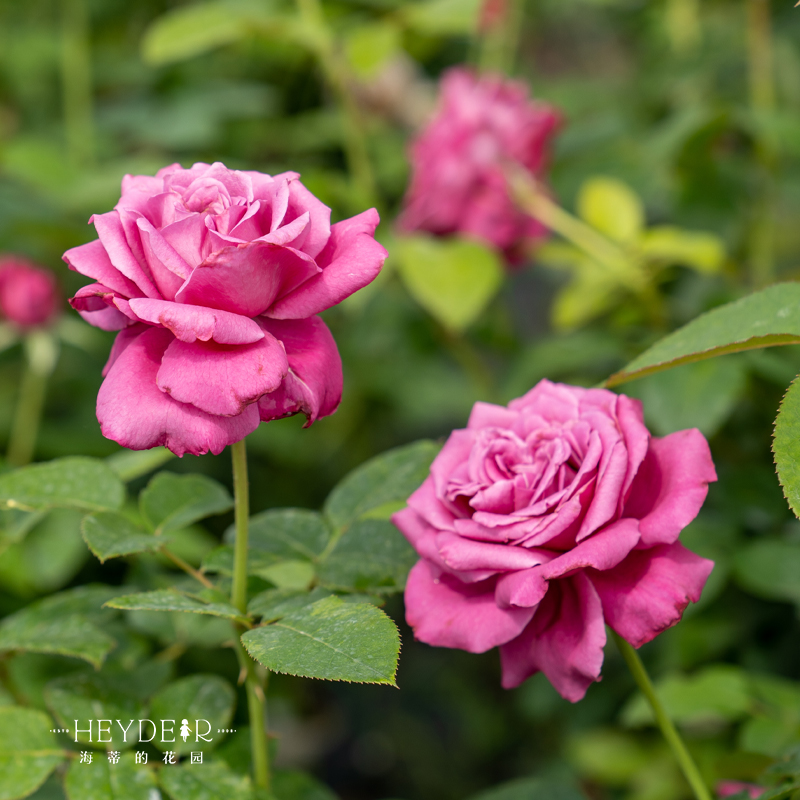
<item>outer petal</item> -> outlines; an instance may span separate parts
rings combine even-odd
[[[709,483],[717,479],[708,444],[704,436],[697,429],[689,429],[651,440],[648,452],[631,486],[630,494],[623,516],[639,519],[643,546],[674,543],[680,533],[696,516],[706,498]]]
[[[275,302],[266,314],[274,319],[300,319],[316,314],[340,302],[372,281],[378,275],[388,253],[374,238],[374,231],[379,221],[377,211],[370,209],[357,216],[332,225],[329,242],[317,258],[317,262],[322,268],[322,272],[304,283],[288,294],[278,295]]]
[[[74,297],[69,300],[70,304],[87,323],[106,331],[120,330],[131,324],[131,320],[111,304],[114,293],[107,287],[96,283],[81,288]]]
[[[406,618],[417,639],[431,645],[462,649],[475,653],[484,652],[517,636],[532,617],[534,609],[525,608],[499,609],[494,598],[494,580],[478,583],[466,584],[444,573],[438,576],[427,562],[422,560],[410,571],[405,593]]]
[[[139,323],[135,323],[121,330],[115,338],[107,361],[102,371],[103,377],[107,376],[114,363],[130,344],[134,342],[141,334],[150,329],[149,326]]]
[[[135,284],[123,275],[111,262],[105,249],[99,240],[95,240],[86,244],[68,250],[64,253],[63,258],[69,268],[95,280],[122,296],[130,298],[140,296],[142,293]]]
[[[635,647],[639,647],[679,621],[688,603],[698,601],[704,585],[714,566],[713,562],[696,555],[677,543],[657,546],[647,550],[635,550],[615,568],[602,572],[590,570],[586,573],[596,588],[602,601],[605,619],[612,628]]]
[[[180,340],[187,343],[192,343],[197,340],[206,341],[212,340],[221,344],[248,344],[264,339],[264,333],[258,323],[247,317],[216,309],[146,298],[135,298],[130,301],[130,308],[140,320],[167,328]]]
[[[237,417],[220,417],[209,415],[192,406],[177,402],[159,390],[156,384],[156,376],[163,354],[174,338],[168,330],[150,328],[128,344],[112,365],[98,395],[97,414],[103,435],[131,449],[140,450],[163,445],[180,457],[187,452],[198,455],[211,451],[217,455],[228,445],[240,440],[257,428],[259,421],[256,405],[249,406]]]
[[[274,337],[268,335],[261,340],[251,344],[235,346],[199,341],[191,344],[175,339],[165,351],[157,376],[157,387],[180,403],[188,403],[210,414],[230,417],[241,414],[247,406],[278,387],[288,371],[288,362],[282,346]]]
[[[470,571],[477,570],[506,571],[527,569],[541,564],[542,560],[537,553],[526,548],[503,544],[481,542],[464,538],[454,533],[444,532],[437,535],[437,545],[442,558],[449,568],[455,571]]]
[[[561,695],[572,702],[582,699],[591,683],[600,679],[606,635],[600,598],[589,580],[581,573],[571,578],[552,582],[532,621],[519,637],[501,647],[502,685],[506,688],[513,688],[538,671],[542,671]]]
[[[257,241],[245,245],[226,247],[215,252],[196,268],[186,282],[176,294],[176,300],[181,303],[202,305],[229,311],[249,317],[254,317],[264,313],[273,302],[319,272],[317,265],[307,256],[294,249]],[[301,316],[310,316],[313,312]]]
[[[341,399],[343,386],[342,364],[333,336],[320,317],[312,317],[302,320],[271,320],[262,317],[259,321],[266,332],[282,342],[288,359],[289,371],[282,385],[272,393],[263,396],[259,401],[261,419],[267,421],[302,412],[307,416],[306,426],[311,425],[316,419],[335,413]]]
[[[111,262],[120,272],[137,286],[145,296],[156,298],[161,296],[150,277],[134,255],[126,238],[118,211],[111,211],[104,214],[93,216],[90,221],[94,224],[101,242],[106,251]]]

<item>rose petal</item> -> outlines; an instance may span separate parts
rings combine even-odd
[[[85,321],[94,326],[106,331],[118,331],[131,324],[131,320],[113,305],[114,291],[100,284],[94,283],[81,288],[69,302]]]
[[[579,543],[573,548],[555,558],[542,568],[543,576],[548,579],[562,578],[577,570],[591,567],[598,570],[607,570],[616,566],[633,550],[640,538],[638,522],[633,519],[624,519],[612,524]]]
[[[180,403],[188,403],[210,414],[225,416],[239,415],[249,405],[279,386],[289,368],[286,355],[280,343],[269,334],[261,340],[247,345],[221,345],[214,342],[197,342],[190,344],[176,339],[167,347],[157,374],[157,387]]]
[[[606,621],[617,633],[637,648],[679,621],[688,602],[697,602],[714,563],[695,554],[677,543],[661,545],[645,550],[634,550],[615,568],[605,571],[588,570],[587,574],[596,588],[601,600]]]
[[[499,609],[494,598],[494,580],[478,583],[466,584],[446,574],[436,575],[425,560],[416,563],[409,574],[405,593],[406,619],[417,639],[431,645],[462,649],[475,653],[485,652],[518,636],[533,615],[533,609],[521,608]]]
[[[161,298],[160,293],[143,267],[135,257],[126,238],[122,223],[118,211],[111,211],[104,214],[93,215],[90,220],[94,226],[111,262],[120,272],[137,286],[146,297]]]
[[[264,339],[264,333],[256,321],[243,316],[224,311],[197,306],[146,298],[135,298],[128,303],[133,312],[140,320],[167,328],[181,341],[191,343],[196,340],[207,341],[212,340],[221,344],[248,344]]]
[[[146,218],[140,217],[137,221],[137,227],[140,233],[140,239],[149,268],[160,293],[166,300],[173,300],[177,292],[191,273],[191,267],[153,226]]]
[[[708,444],[704,436],[696,428],[677,432],[662,438],[654,438],[631,486],[630,495],[624,510],[624,516],[641,519],[639,526],[642,534],[642,547],[676,542],[681,531],[695,518],[704,502],[708,491],[708,483],[717,479]]]
[[[333,225],[328,243],[316,260],[323,271],[286,294],[276,295],[276,300],[267,312],[268,316],[277,319],[300,319],[316,314],[340,302],[372,281],[378,274],[387,255],[386,251],[373,237],[379,218],[376,210],[372,209],[357,216]]]
[[[548,582],[543,576],[541,568],[533,566],[533,568],[517,571],[498,576],[495,593],[495,598],[499,606],[504,607],[514,606],[521,607],[532,607],[538,605],[545,595],[548,588]]]
[[[99,240],[95,240],[86,244],[68,250],[63,254],[63,259],[71,269],[95,280],[122,296],[127,297],[136,297],[142,294],[138,287],[121,273],[111,262],[105,249]]]
[[[157,388],[156,379],[162,356],[174,338],[170,332],[163,329],[149,328],[133,338],[115,359],[98,393],[97,414],[103,435],[130,449],[141,450],[163,445],[179,456],[189,453],[200,455],[210,451],[217,455],[228,445],[240,440],[253,431],[260,423],[255,405],[248,406],[241,415],[234,417],[221,417],[209,415],[192,406],[177,402]],[[120,333],[117,338],[130,337],[131,328]]]
[[[538,671],[542,671],[560,694],[572,702],[582,699],[591,683],[600,679],[606,635],[600,599],[591,582],[580,572],[568,579],[551,582],[547,593],[537,608],[535,615],[521,635],[501,647],[502,685],[506,688],[513,688]]]
[[[280,387],[259,400],[261,419],[267,421],[301,412],[307,416],[306,428],[317,419],[334,413],[341,401],[343,381],[341,360],[333,337],[321,318],[313,317],[303,320],[278,321],[261,317],[259,322],[266,332],[283,343],[288,361],[289,371]]]
[[[543,562],[535,553],[525,548],[504,544],[487,543],[463,538],[455,533],[443,532],[437,535],[437,544],[441,557],[450,569],[457,571],[485,570],[494,571],[520,570],[539,565]]]
[[[177,302],[213,307],[250,317],[260,316],[274,301],[319,272],[319,268],[309,257],[293,249],[257,241],[241,246],[226,247],[214,253],[198,266],[176,295]]]

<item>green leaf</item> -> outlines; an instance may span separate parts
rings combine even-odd
[[[616,179],[604,177],[593,177],[585,181],[580,188],[577,200],[577,209],[580,216],[595,228],[613,240],[625,243],[634,241],[642,231],[644,226],[644,209],[638,195],[626,184]]]
[[[106,754],[94,753],[91,764],[80,763],[78,758],[73,759],[65,778],[64,785],[68,800],[154,800],[157,794],[155,776],[152,769],[135,763],[135,756],[131,753],[123,753],[117,764],[111,764]]]
[[[273,774],[272,789],[277,800],[337,800],[337,796],[326,786],[307,773],[291,770],[278,770]]]
[[[233,508],[233,500],[225,487],[208,477],[194,474],[180,475],[169,472],[161,472],[154,476],[140,495],[140,508],[144,519],[158,535],[169,531],[184,528],[206,517],[223,513]]]
[[[0,506],[33,510],[55,507],[77,508],[90,511],[120,508],[124,499],[125,489],[115,472],[101,460],[84,457],[68,457],[26,467],[0,475]]]
[[[287,615],[274,624],[249,631],[242,636],[242,641],[252,657],[272,671],[307,677],[365,683],[377,683],[395,685],[395,675],[400,643],[398,632],[392,620],[372,604],[346,603],[335,597],[328,597]]]
[[[396,239],[395,249],[399,271],[408,290],[415,300],[445,327],[456,332],[462,332],[477,319],[501,286],[504,276],[504,268],[499,254],[484,244],[460,238],[438,239],[422,234]]]
[[[800,604],[800,544],[783,541],[761,541],[745,546],[736,553],[734,560],[734,573],[738,584],[748,592],[767,599]]]
[[[240,612],[233,606],[225,602],[206,602],[198,597],[170,589],[144,592],[116,597],[106,603],[106,607],[125,610],[184,612],[209,615],[230,619],[242,619]]]
[[[146,31],[142,41],[142,57],[146,63],[157,66],[184,60],[207,52],[218,47],[236,42],[253,32],[255,24],[269,20],[268,7],[263,3],[223,0],[216,2],[204,2],[173,9],[155,20]]]
[[[196,764],[184,764],[176,766],[167,766],[160,770],[159,778],[161,786],[173,800],[252,800],[250,782],[248,778],[234,774],[224,762],[216,761],[210,763]]]
[[[114,591],[107,588],[81,587],[31,604],[20,611],[5,618],[0,624],[0,651],[18,651],[62,655],[84,659],[99,669],[106,656],[115,645],[115,641],[89,620],[90,616],[100,616],[100,606]]]
[[[81,525],[82,535],[91,552],[102,562],[114,557],[136,553],[157,551],[164,544],[164,540],[147,533],[121,514],[112,512],[98,512],[84,518]]]
[[[747,675],[741,668],[728,665],[715,665],[699,671],[691,676],[681,675],[668,676],[656,683],[656,692],[671,719],[680,724],[693,725],[715,724],[737,720],[747,715],[751,708],[752,703]],[[622,720],[625,725],[632,727],[655,723],[651,708],[643,696],[637,693],[623,709]]]
[[[335,529],[341,530],[369,512],[389,504],[405,504],[406,500],[419,486],[428,474],[431,463],[440,449],[439,445],[426,439],[387,451],[369,460],[347,475],[333,490],[325,502],[324,513]]]
[[[472,796],[469,800],[586,800],[586,796],[571,784],[543,779],[537,779],[523,778],[503,784],[499,786]]]
[[[176,457],[171,451],[164,447],[156,447],[149,450],[141,451],[122,450],[105,459],[106,463],[118,476],[123,482],[128,483],[157,469]]]
[[[741,356],[729,356],[724,358],[682,365],[671,370],[650,375],[627,386],[625,393],[642,401],[647,425],[657,434],[663,436],[676,431],[696,427],[707,437],[712,437],[727,420],[746,387],[746,368]]]
[[[350,526],[338,541],[332,551],[318,566],[318,576],[321,584],[329,588],[349,591],[372,592],[379,594],[400,592],[404,589],[408,572],[418,559],[418,555],[391,522],[383,520],[368,519],[357,521]]]
[[[261,617],[264,622],[271,622],[281,618],[296,610],[312,604],[321,599],[332,596],[331,591],[318,587],[310,591],[294,589],[279,588],[266,590],[253,597],[248,606],[248,613]],[[382,604],[380,598],[362,594],[346,594],[338,597],[345,602],[369,602],[376,605]]]
[[[64,760],[65,754],[59,746],[55,734],[50,732],[55,726],[49,717],[41,711],[14,706],[0,707],[0,800],[15,800],[26,797],[42,785],[54,768]]]
[[[640,377],[685,363],[698,361],[729,353],[776,345],[800,343],[800,283],[777,284],[701,315],[682,328],[665,337],[604,382],[607,387],[617,386]]]
[[[93,720],[91,738],[88,732],[77,733],[77,741],[82,745],[104,750],[108,749],[123,750],[138,744],[138,720],[145,716],[143,707],[125,685],[124,679],[98,674],[78,673],[53,680],[46,685],[44,691],[45,702],[62,727],[70,730],[70,740],[75,741],[74,721],[79,720],[79,728],[89,728],[89,720]],[[106,742],[97,741],[100,737],[96,720],[102,720],[109,723],[104,725],[102,737]],[[125,733],[115,720],[120,720],[122,726],[127,725],[129,720],[134,720],[133,724]]]
[[[150,712],[153,719],[176,720],[175,731],[175,743],[154,741],[154,745],[163,751],[170,750],[179,754],[211,750],[222,741],[216,730],[228,728],[233,716],[236,698],[236,693],[228,682],[216,675],[194,674],[167,685],[152,698]],[[190,733],[185,743],[179,735],[181,723],[186,718]],[[207,743],[201,736],[206,736],[212,740]]]
[[[427,0],[427,2],[409,3],[403,5],[399,11],[399,17],[406,25],[423,34],[448,36],[453,35],[469,36],[475,34],[480,6],[480,0]]]
[[[251,550],[271,554],[283,559],[314,560],[323,551],[329,540],[330,533],[322,515],[317,512],[303,509],[286,508],[266,511],[250,518],[248,545]],[[225,541],[232,545],[235,541],[235,526],[231,525],[226,531]]]
[[[779,480],[783,489],[783,493],[796,516],[800,517],[800,444],[797,436],[800,431],[800,381],[794,380],[785,394],[775,421],[772,449]]]
[[[364,79],[372,77],[377,74],[384,65],[400,51],[401,45],[401,30],[389,20],[381,20],[352,27],[348,30],[344,43],[345,54],[349,63],[356,75]]]
[[[553,326],[560,331],[567,331],[581,326],[612,308],[624,287],[617,276],[587,256],[582,256],[579,261],[573,279],[558,293],[552,308]]]
[[[644,234],[639,244],[640,253],[648,260],[688,266],[701,273],[712,274],[719,272],[725,260],[725,251],[723,243],[718,237],[710,233],[690,231],[668,226],[652,227]]]

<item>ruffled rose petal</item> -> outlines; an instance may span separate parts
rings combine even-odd
[[[118,331],[131,324],[131,320],[113,305],[114,291],[100,284],[91,284],[81,288],[69,302],[85,321],[94,326],[106,331]]]
[[[153,298],[160,298],[161,296],[150,276],[146,273],[144,268],[135,257],[126,238],[118,211],[111,211],[104,214],[94,215],[90,220],[98,233],[99,239],[106,251],[111,262],[117,270],[137,286],[145,296]]]
[[[316,314],[340,302],[369,283],[378,275],[388,252],[373,238],[379,219],[377,211],[371,209],[357,216],[333,225],[328,243],[316,259],[322,271],[287,294],[276,295],[276,300],[267,312],[267,316],[277,319],[300,319]]]
[[[542,561],[535,552],[523,547],[515,547],[510,545],[481,542],[464,538],[454,533],[442,532],[437,535],[437,544],[441,557],[452,571],[466,571],[479,570],[500,571],[521,570],[540,565]]]
[[[130,298],[143,295],[138,287],[121,273],[111,262],[103,245],[98,239],[86,244],[68,250],[63,254],[63,259],[71,269],[95,280],[122,296]]]
[[[219,454],[228,445],[241,440],[259,425],[258,410],[254,404],[245,408],[242,414],[234,417],[212,416],[190,405],[179,403],[157,388],[156,377],[163,355],[170,343],[176,341],[173,335],[165,329],[150,328],[129,342],[113,363],[98,393],[97,414],[103,435],[130,449],[141,450],[163,445],[179,456],[189,453],[199,455],[209,452]],[[126,335],[124,330],[117,339]]]
[[[221,310],[146,298],[136,298],[129,302],[130,308],[140,320],[167,328],[181,341],[191,343],[197,340],[206,341],[212,340],[220,344],[248,344],[264,339],[264,333],[257,322],[249,318]]]
[[[436,576],[426,561],[419,561],[409,573],[405,594],[406,618],[417,639],[431,645],[462,649],[475,653],[485,652],[518,636],[533,615],[533,609],[523,608],[499,609],[494,598],[494,581],[466,584],[444,573]]]
[[[177,292],[191,273],[191,267],[153,226],[149,221],[141,217],[136,221],[139,232],[144,254],[154,280],[161,295],[168,300],[173,300]]]
[[[283,347],[273,336],[267,335],[260,341],[244,345],[221,345],[214,342],[197,341],[191,344],[175,339],[166,350],[156,376],[158,388],[180,403],[188,403],[210,414],[225,416],[240,415],[246,407],[278,387],[288,371],[288,363]]]
[[[267,421],[303,412],[307,416],[306,428],[319,418],[334,413],[341,399],[343,386],[342,364],[334,338],[321,318],[313,317],[303,320],[278,321],[261,317],[259,321],[266,332],[282,342],[288,359],[289,371],[280,387],[259,400],[259,408],[262,420]]]
[[[616,632],[635,647],[639,647],[679,621],[688,603],[698,601],[706,581],[715,563],[700,557],[677,543],[657,546],[646,550],[634,550],[617,567],[603,572],[591,570],[587,572],[602,601],[604,615],[607,622]]]
[[[641,519],[642,547],[676,542],[681,531],[696,517],[706,498],[709,484],[717,479],[708,444],[704,436],[697,429],[689,429],[651,440],[648,452],[631,486],[630,495],[623,515]]]
[[[533,607],[539,604],[546,594],[549,585],[542,573],[541,567],[533,567],[533,568],[512,572],[498,577],[495,592],[495,599],[499,606],[504,607],[514,606],[521,607]]]
[[[140,323],[135,323],[121,330],[115,338],[109,356],[101,374],[106,377],[114,363],[130,344],[136,340],[141,334],[150,329],[147,325]]]
[[[213,307],[250,317],[260,316],[275,300],[318,273],[319,269],[309,257],[293,249],[257,241],[245,245],[226,247],[215,252],[196,268],[176,296],[177,302]]]
[[[506,688],[513,688],[538,671],[542,671],[560,694],[572,702],[582,699],[591,683],[599,680],[606,637],[602,606],[597,592],[585,575],[579,573],[568,579],[551,582],[547,594],[536,609],[535,616],[521,635],[501,647],[502,685]]]

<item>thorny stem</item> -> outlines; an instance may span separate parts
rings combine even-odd
[[[245,439],[231,445],[234,497],[234,509],[236,538],[234,550],[234,565],[231,603],[245,616],[247,609],[247,571],[249,504],[249,488]],[[255,662],[250,658],[241,642],[241,625],[235,629],[235,646],[240,666],[246,674],[245,682],[251,732],[251,748],[255,783],[259,788],[269,789],[270,779],[269,758],[266,733],[266,698]],[[266,685],[266,672],[262,683]]]
[[[377,191],[365,137],[362,114],[350,87],[351,78],[348,68],[337,49],[335,41],[326,23],[321,5],[319,0],[296,0],[301,17],[314,34],[309,40],[309,44],[319,61],[326,80],[335,94],[343,112],[344,144],[345,154],[355,185],[364,201],[377,206]]]
[[[611,633],[640,690],[650,705],[663,735],[673,752],[685,777],[690,785],[697,800],[713,800],[696,765],[676,728],[656,695],[652,682],[638,654],[632,645],[612,630]]]
[[[20,467],[30,463],[34,455],[48,380],[56,365],[58,358],[58,342],[49,331],[37,330],[27,334],[23,342],[25,360],[17,404],[6,457],[9,464],[16,467]]]

